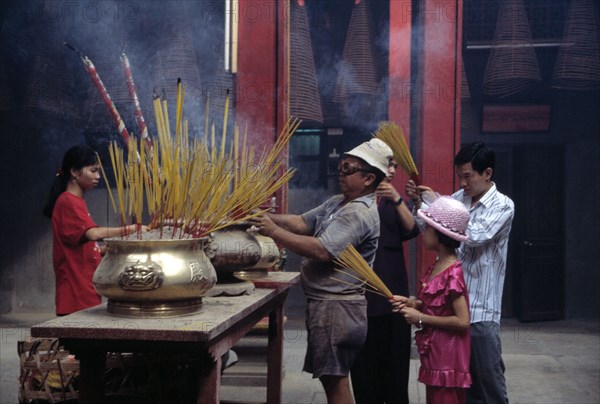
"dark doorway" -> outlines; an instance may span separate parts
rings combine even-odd
[[[514,199],[516,210],[511,239],[514,292],[515,313],[521,321],[557,320],[564,317],[565,300],[564,293],[565,276],[564,253],[564,216],[563,212],[564,188],[564,152],[562,146],[528,146],[515,148],[513,157],[514,161],[513,183]]]
[[[564,317],[565,306],[564,221],[563,217],[564,185],[564,151],[561,145],[538,145],[516,146],[509,144],[488,144],[496,153],[496,170],[493,178],[499,191],[510,197],[515,202],[515,216],[510,237],[502,307],[503,317],[517,317],[522,321],[539,321],[560,319]]]

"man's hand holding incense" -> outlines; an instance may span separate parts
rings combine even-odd
[[[425,202],[427,204],[431,204],[439,195],[431,188],[422,184],[417,186],[413,180],[409,180],[406,185],[405,190],[406,194],[413,202],[417,208],[421,208],[421,202]]]
[[[387,181],[382,181],[377,188],[374,195],[378,198],[382,198],[391,200],[394,202],[400,201],[401,197],[393,185]]]
[[[274,223],[268,215],[264,214],[257,216],[253,217],[248,220],[249,223],[256,228],[259,234],[269,237],[271,237],[279,227]]]

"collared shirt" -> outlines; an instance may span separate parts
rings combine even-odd
[[[469,237],[467,241],[462,244],[458,251],[458,257],[461,261],[469,293],[471,323],[486,321],[500,323],[501,313],[502,295],[505,277],[509,235],[514,215],[514,203],[510,198],[498,191],[494,183],[492,186],[475,205],[471,207],[471,197],[464,194],[462,189],[451,196],[464,204],[470,212],[470,218],[467,232]]]
[[[349,244],[353,245],[369,265],[373,265],[380,229],[379,216],[375,202],[374,193],[354,199],[341,207],[344,195],[337,195],[329,199],[319,206],[303,214],[302,217],[310,231],[333,257],[337,257]],[[335,270],[333,261],[322,262],[303,258],[301,271],[303,288],[307,297],[318,299],[364,299],[364,287],[361,281]],[[331,278],[342,279],[343,283]]]

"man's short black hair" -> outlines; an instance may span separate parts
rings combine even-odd
[[[493,151],[485,146],[485,144],[481,142],[475,142],[463,146],[454,158],[454,166],[460,166],[470,162],[474,170],[481,174],[488,168],[491,168],[493,173],[495,166],[495,155]]]

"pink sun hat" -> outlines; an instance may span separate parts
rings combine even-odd
[[[424,209],[419,209],[417,215],[422,219],[430,226],[439,231],[443,234],[455,240],[462,242],[468,239],[466,232],[469,220],[469,212],[465,206],[459,201],[447,196],[441,196],[434,201],[430,206]]]

